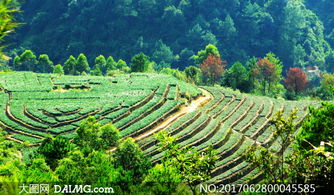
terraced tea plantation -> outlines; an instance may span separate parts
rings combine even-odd
[[[122,75],[114,77],[64,76],[26,72],[0,74],[0,83],[2,87],[0,94],[0,125],[12,134],[8,138],[18,142],[28,141],[33,144],[39,144],[48,134],[73,137],[75,129],[80,125],[81,121],[90,116],[95,116],[103,125],[111,122],[119,129],[123,137],[129,136],[137,137],[146,133],[177,111],[182,104],[187,104],[193,99],[204,94],[198,87],[182,82],[170,76],[155,74],[140,74]],[[183,115],[175,120],[164,129],[176,138],[181,147],[191,146],[200,151],[211,145],[218,153],[219,159],[212,173],[212,179],[207,183],[238,183],[255,182],[261,179],[261,173],[256,168],[245,162],[241,155],[246,151],[247,147],[256,144],[269,149],[273,152],[281,152],[280,141],[273,133],[273,128],[269,121],[275,112],[282,110],[286,117],[294,108],[298,109],[296,122],[298,128],[307,113],[307,107],[311,105],[316,106],[320,103],[308,101],[291,102],[242,94],[222,88],[212,87],[201,87],[212,95],[209,102],[193,111]],[[154,164],[160,162],[164,155],[157,150],[156,142],[153,136],[142,138],[138,143]]]
[[[249,146],[256,144],[269,149],[276,154],[281,151],[280,145],[280,141],[273,133],[273,128],[269,122],[274,113],[278,111],[283,111],[286,117],[294,108],[298,108],[296,123],[299,128],[307,113],[307,109],[309,105],[318,105],[318,102],[304,101],[294,102],[284,101],[280,101],[270,98],[253,96],[237,93],[221,88],[203,87],[212,94],[213,98],[210,102],[194,112],[184,116],[167,128],[167,131],[176,138],[180,147],[191,146],[200,151],[211,145],[218,153],[219,159],[212,173],[212,179],[207,183],[226,184],[238,184],[258,181],[262,179],[260,171],[243,160],[242,155]],[[142,146],[142,148],[155,164],[164,157],[157,149],[155,140],[151,137],[139,141]]]
[[[28,141],[33,144],[41,142],[47,135],[62,135],[68,137],[73,137],[75,129],[79,126],[81,122],[89,116],[95,116],[100,123],[105,124],[112,122],[115,126],[119,128],[123,137],[137,135],[146,132],[177,110],[185,102],[202,94],[202,91],[192,85],[179,81],[173,77],[167,75],[149,74],[151,75],[140,74],[123,75],[112,77],[70,76],[64,76],[60,77],[56,75],[46,74],[38,74],[30,72],[19,72],[15,73],[0,74],[0,84],[1,88],[0,95],[0,125],[12,134],[9,139],[19,142],[23,142]]]

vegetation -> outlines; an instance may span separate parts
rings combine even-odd
[[[17,194],[22,192],[22,184],[90,184],[94,187],[112,186],[114,192],[124,194],[199,194],[199,184],[292,184],[290,193],[297,184],[304,184],[304,193],[320,193],[327,194],[334,188],[334,140],[333,127],[334,106],[332,101],[322,102],[318,100],[334,100],[334,77],[332,73],[334,61],[332,19],[331,15],[334,4],[327,1],[299,0],[255,0],[197,1],[193,0],[167,1],[142,0],[138,1],[72,1],[68,0],[48,1],[32,0],[21,5],[15,0],[0,0],[0,194]],[[4,38],[20,24],[14,18],[19,18],[25,23],[9,41],[15,43],[10,47],[5,47]]]

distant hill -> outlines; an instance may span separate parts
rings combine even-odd
[[[284,63],[286,67],[313,65],[319,66],[322,70],[332,66],[331,60],[334,56],[331,48],[327,41],[333,44],[331,32],[333,27],[332,17],[326,18],[333,6],[311,0],[306,0],[307,8],[301,0],[223,0],[200,1],[196,0],[166,1],[147,0],[129,1],[82,0],[78,1],[70,0],[30,0],[23,3],[20,21],[26,23],[17,32],[12,46],[13,52],[25,49],[31,49],[38,54],[47,53],[55,63],[63,63],[71,54],[76,56],[81,52],[86,54],[91,61],[101,54],[107,56],[111,55],[129,61],[133,55],[142,51],[152,57],[152,59],[162,66],[170,66],[182,68],[193,64],[192,55],[210,43],[217,45],[223,58],[231,64],[236,61],[246,62],[250,57],[262,57],[268,52],[274,52]],[[325,32],[323,24],[327,27]]]

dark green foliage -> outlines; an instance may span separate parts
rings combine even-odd
[[[141,52],[141,53],[138,54],[134,56],[133,57],[131,60],[131,68],[132,72],[152,72],[153,70],[153,65],[154,63],[150,61],[150,57]]]
[[[239,62],[237,62],[233,64],[231,68],[230,68],[224,73],[222,85],[225,86],[230,87],[234,89],[238,89],[243,92],[250,92],[251,84],[249,79],[250,79],[249,73],[245,67]]]
[[[193,66],[188,66],[184,71],[185,74],[189,82],[196,84],[200,84],[202,81],[202,74],[201,70],[197,67]]]
[[[263,56],[270,51],[275,53],[283,61],[287,68],[312,64],[318,65],[322,69],[332,67],[328,56],[331,50],[326,40],[333,46],[334,42],[333,23],[333,14],[334,6],[331,0],[318,1],[312,0],[288,0],[255,1],[225,0],[197,1],[199,0],[167,1],[146,0],[138,1],[119,1],[107,2],[100,0],[92,2],[88,0],[74,1],[55,1],[36,0],[24,2],[22,21],[26,24],[24,28],[20,29],[16,37],[17,41],[16,48],[29,48],[38,53],[48,53],[52,59],[58,62],[64,62],[71,55],[77,55],[81,52],[85,53],[92,64],[95,57],[101,54],[106,56],[111,54],[128,61],[137,53],[143,51],[157,62],[157,69],[169,66],[182,69],[192,63],[190,59],[198,50],[209,44],[214,44],[219,48],[222,59],[226,59],[230,63],[238,61],[245,63],[250,56]],[[111,7],[115,9],[105,9]]]
[[[83,151],[101,150],[105,150],[115,146],[118,141],[120,137],[120,136],[119,132],[117,128],[111,124],[108,124],[104,126],[101,126],[94,117],[90,116],[92,117],[88,117],[85,121],[81,123],[79,128],[76,129],[77,136],[74,141],[74,143],[83,148]]]
[[[196,194],[196,186],[201,182],[210,179],[210,174],[213,169],[218,158],[215,154],[216,153],[211,146],[207,147],[204,152],[195,151],[193,148],[183,147],[182,148],[177,144],[176,139],[170,136],[166,132],[162,131],[158,133],[157,138],[159,141],[159,150],[164,153],[165,157],[162,162],[162,166],[157,166],[151,171],[158,171],[158,173],[162,171],[168,171],[173,175],[163,175],[167,181],[164,185],[171,185],[170,187],[175,188],[171,182],[179,181],[180,179],[186,183],[194,194]],[[176,168],[176,170],[170,169],[167,169],[171,167]],[[157,181],[163,178],[156,178]],[[150,175],[148,176],[152,177],[155,175]],[[166,190],[162,186],[161,189]],[[153,174],[153,172],[150,173]]]
[[[64,75],[64,73],[63,66],[59,64],[57,64],[57,65],[53,67],[53,73],[56,74],[60,75]]]
[[[46,163],[53,169],[58,165],[58,161],[66,156],[69,151],[71,150],[72,146],[67,138],[65,138],[61,136],[54,137],[56,138],[50,137],[45,139],[40,146],[37,151],[38,153],[43,155],[45,158]]]
[[[64,64],[64,68],[63,66],[65,74],[74,74],[75,71],[76,61],[75,57],[71,55],[68,59]]]
[[[75,74],[80,74],[84,72],[86,72],[86,74],[89,70],[90,69],[89,66],[87,59],[85,55],[81,53],[78,57],[77,60],[75,68]]]
[[[318,108],[316,108],[310,107],[310,114],[306,119],[306,120],[303,124],[301,133],[299,135],[299,140],[302,145],[310,147],[309,143],[310,143],[316,146],[320,144],[321,141],[325,141],[334,143],[334,104],[327,103],[323,103],[322,107]],[[306,140],[307,142],[304,141]]]
[[[36,67],[38,62],[34,53],[30,50],[25,50],[20,56],[16,56],[14,60],[14,66],[15,70],[33,71],[34,71],[38,68]]]
[[[53,62],[50,60],[48,55],[46,54],[41,54],[38,59],[38,67],[34,70],[37,72],[46,73],[50,73],[53,67]]]
[[[119,145],[113,154],[113,162],[115,167],[122,167],[123,170],[121,174],[131,178],[132,178],[131,181],[122,181],[120,182],[124,182],[123,190],[129,190],[129,186],[132,185],[141,183],[141,182],[148,171],[149,166],[150,168],[150,163],[147,158],[141,150],[138,144],[136,144],[133,138],[127,138],[127,139],[120,143]]]

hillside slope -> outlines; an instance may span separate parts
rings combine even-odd
[[[19,72],[15,73],[0,74],[0,84],[4,87],[0,93],[1,107],[0,118],[0,125],[10,132],[14,133],[10,138],[19,141],[29,141],[32,143],[38,143],[49,134],[56,135],[61,134],[68,137],[72,136],[75,129],[80,125],[81,121],[90,116],[94,116],[103,124],[111,122],[121,130],[121,136],[127,136],[142,133],[148,130],[177,110],[183,103],[203,93],[197,87],[180,81],[171,76],[155,74],[139,74],[123,75],[112,77],[70,76],[59,76],[48,74],[38,74],[30,72]]]
[[[149,132],[164,130],[176,138],[181,147],[188,145],[200,151],[211,145],[217,150],[219,158],[209,183],[243,183],[261,179],[261,173],[245,161],[241,156],[250,145],[256,144],[269,149],[274,153],[281,152],[280,140],[276,138],[269,120],[276,112],[282,110],[286,117],[294,108],[298,108],[296,123],[298,128],[308,112],[306,108],[310,105],[316,106],[320,102],[304,101],[295,102],[277,100],[265,97],[260,97],[239,93],[223,88],[203,86],[201,91],[198,87],[180,81],[167,75],[151,74],[141,74],[121,75],[114,77],[71,76],[59,76],[48,74],[38,74],[30,72],[19,72],[15,73],[0,74],[0,83],[2,87],[0,94],[0,125],[11,133],[9,139],[19,142],[28,141],[36,145],[49,134],[73,137],[75,128],[79,126],[81,121],[90,116],[94,116],[103,124],[111,122],[120,129],[122,137],[133,136],[153,163],[159,163],[164,155],[157,150],[155,138]],[[201,107],[194,101],[197,109],[189,109],[181,115],[177,112],[181,105],[203,94],[207,95]],[[177,116],[166,125],[162,125],[165,119]]]

